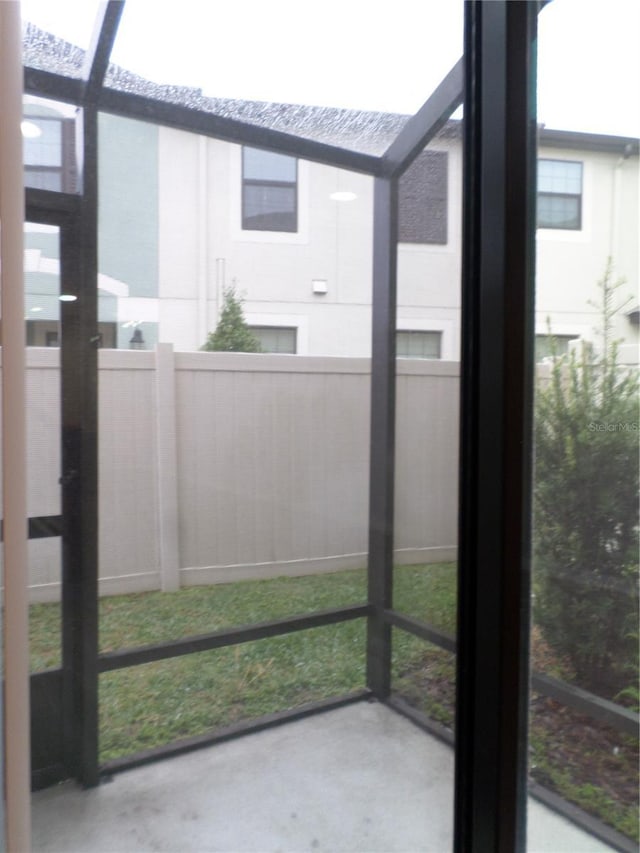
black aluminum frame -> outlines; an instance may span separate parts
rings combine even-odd
[[[36,768],[49,782],[72,776],[86,787],[97,785],[99,780],[98,757],[98,579],[97,350],[100,345],[97,314],[97,109],[88,103],[79,112],[81,179],[80,193],[74,195],[27,188],[27,216],[60,226],[60,278],[65,291],[77,299],[61,303],[61,327],[63,331],[60,349],[61,381],[61,400],[62,588],[62,667],[57,676],[53,670],[45,675],[48,685],[60,682],[61,688],[46,688],[49,701],[55,695],[60,695],[61,713],[52,715],[60,724],[61,732],[52,732],[53,739],[61,741],[61,753],[54,767]],[[32,727],[39,723],[38,714],[32,714]],[[31,678],[35,684],[41,673]]]
[[[607,725],[616,731],[637,739],[640,735],[640,719],[637,713],[558,679],[535,671],[531,673],[530,691],[545,696]],[[537,782],[529,779],[528,790],[529,795],[556,811],[612,848],[627,853],[637,853],[637,844],[606,824]],[[451,653],[457,653],[456,638],[420,620],[394,610],[389,610],[383,615],[391,627],[399,629]],[[392,693],[385,701],[386,705],[404,716],[425,731],[452,747],[455,743],[454,731],[430,718],[423,712],[412,706],[398,694]]]
[[[524,850],[526,829],[529,626],[529,560],[531,467],[531,413],[533,394],[532,319],[534,315],[535,176],[536,119],[534,93],[534,46],[537,18],[537,3],[486,3],[468,2],[465,24],[465,91],[463,239],[462,327],[462,394],[456,744],[456,799],[455,850]]]
[[[182,106],[104,87],[104,78],[123,7],[123,0],[109,0],[99,17],[81,79],[71,79],[38,69],[25,68],[25,92],[70,102],[82,108],[84,181],[79,200],[44,191],[28,191],[32,203],[73,214],[73,245],[79,300],[68,309],[76,339],[63,359],[63,371],[82,371],[67,409],[75,428],[63,435],[65,568],[63,689],[66,723],[67,770],[85,785],[97,784],[101,772],[110,772],[370,696],[423,723],[390,692],[391,627],[405,630],[458,653],[458,687],[455,843],[456,851],[515,850],[524,848],[529,569],[528,565],[532,356],[535,115],[531,97],[535,72],[532,45],[540,3],[467,0],[464,55],[381,158]],[[97,112],[104,111],[368,174],[375,178],[368,603],[99,656],[97,644],[97,299]],[[457,641],[392,609],[395,394],[395,335],[398,178],[461,102],[465,100],[463,351],[461,439],[460,598]],[[98,767],[97,749],[97,674],[149,661],[363,617],[368,618],[367,689],[356,696],[341,697]],[[558,686],[537,681],[536,687],[550,692]]]
[[[61,516],[29,518],[28,538],[62,537],[62,669],[36,673],[31,676],[31,737],[34,762],[32,783],[35,788],[44,787],[72,774],[81,777],[82,771],[74,740],[75,717],[73,703],[75,677],[73,657],[70,653],[77,624],[73,594],[82,587],[83,567],[78,554],[82,519],[73,515],[82,485],[78,474],[82,464],[78,454],[78,417],[82,417],[82,402],[78,391],[79,385],[74,370],[74,356],[79,340],[76,303],[63,302],[60,306],[60,324],[62,331],[60,346],[61,452]],[[60,252],[60,291],[79,295],[81,289],[78,268],[82,261],[82,250],[77,227],[81,206],[80,196],[27,188],[25,211],[27,220],[57,226],[59,230]]]
[[[391,630],[384,618],[384,611],[392,607],[395,447],[396,324],[398,188],[398,178],[375,178],[374,201],[372,324],[370,427],[369,531],[368,592],[371,611],[368,622],[367,645],[367,682],[377,699],[384,700],[389,696],[391,689]]]
[[[88,104],[81,112],[83,171],[78,215],[74,218],[72,242],[61,246],[61,264],[70,266],[68,277],[76,301],[62,303],[62,328],[69,331],[62,341],[61,353],[63,434],[62,439],[63,532],[63,587],[62,591],[64,732],[65,755],[75,777],[86,787],[98,784],[98,678],[96,664],[98,649],[98,423],[97,353],[100,343],[97,321],[97,110]]]

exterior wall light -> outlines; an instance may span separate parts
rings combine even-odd
[[[130,349],[139,350],[145,349],[145,342],[142,334],[142,330],[138,327],[136,327],[133,332],[132,338],[130,339],[129,346]]]

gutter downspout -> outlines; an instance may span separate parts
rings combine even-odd
[[[198,191],[198,257],[197,280],[197,316],[196,320],[197,338],[196,349],[205,344],[209,330],[208,325],[208,232],[209,228],[208,217],[208,185],[207,138],[201,135],[198,141],[198,178],[199,182]]]
[[[622,175],[622,169],[631,154],[631,148],[628,144],[616,162],[613,167],[613,175],[611,195],[611,211],[610,224],[609,247],[609,256],[613,259],[614,265],[618,262],[616,255],[616,251],[619,244],[618,238],[619,232],[620,210],[620,202]]]

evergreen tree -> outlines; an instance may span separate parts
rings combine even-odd
[[[261,352],[260,343],[245,321],[243,313],[242,300],[236,293],[235,285],[224,290],[224,300],[219,322],[214,332],[209,333],[207,340],[201,349],[207,351],[248,352]]]
[[[571,662],[579,686],[612,699],[631,679],[630,669],[636,658],[638,591],[638,433],[639,409],[637,369],[621,367],[617,361],[617,344],[613,337],[616,292],[624,280],[613,281],[610,261],[601,282],[602,348],[595,354],[585,349],[579,358],[575,353],[554,359],[550,380],[537,388],[535,413],[534,560],[534,615],[549,645]]]

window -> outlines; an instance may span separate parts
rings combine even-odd
[[[438,151],[423,151],[401,177],[399,185],[399,243],[447,244],[447,188],[448,156],[446,152]]]
[[[540,159],[538,163],[538,210],[537,215],[538,227],[542,228],[576,230],[581,230],[582,198],[582,163],[577,162]]]
[[[32,347],[59,347],[60,343],[59,335],[60,327],[58,320],[28,320],[26,324],[26,345]],[[116,324],[109,322],[98,323],[98,330],[101,337],[100,344],[101,348],[116,348]]]
[[[242,229],[247,230],[284,232],[296,232],[298,227],[297,218],[297,162],[295,158],[258,149],[243,147],[242,154]]]
[[[259,326],[250,326],[251,330],[260,343],[262,352],[267,353],[282,353],[295,354],[297,350],[297,329],[293,327]]]
[[[441,358],[441,343],[442,333],[438,331],[396,331],[396,354],[398,358],[438,359]]]
[[[540,362],[545,358],[555,355],[560,356],[568,353],[570,341],[579,339],[577,335],[535,335],[535,361]]]
[[[72,119],[25,115],[25,123],[27,130],[23,138],[24,161],[24,180],[27,187],[62,192],[75,192],[77,188],[75,160],[75,127]]]

